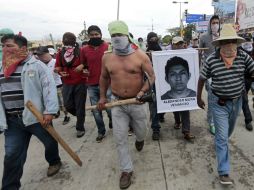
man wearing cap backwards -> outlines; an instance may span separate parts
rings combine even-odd
[[[52,75],[46,66],[41,62],[28,54],[27,47],[27,40],[25,37],[17,35],[10,34],[8,35],[4,35],[1,41],[3,44],[3,67],[0,71],[0,131],[4,131],[5,141],[5,146],[4,167],[2,183],[2,190],[13,190],[19,189],[21,185],[20,180],[23,173],[23,167],[25,163],[27,155],[27,152],[32,135],[35,135],[43,144],[45,148],[45,157],[49,165],[47,176],[52,176],[58,172],[61,166],[57,142],[55,140],[44,128],[52,122],[53,116],[57,113],[58,109],[57,93],[55,83]],[[39,123],[36,118],[25,106],[25,104],[29,99],[43,115],[43,123]]]
[[[56,60],[52,57],[49,51],[49,50],[50,49],[45,46],[39,46],[37,49],[36,54],[37,52],[37,58],[38,56],[39,60],[46,64],[46,65],[50,70],[54,78],[54,79],[57,89],[58,100],[60,109],[58,112],[57,116],[59,117],[60,113],[60,110],[64,112],[65,118],[64,116],[64,120],[62,123],[63,125],[67,124],[70,120],[70,118],[68,115],[68,113],[65,108],[63,104],[62,88],[62,84],[61,77],[58,73],[55,72],[55,64]],[[52,48],[51,48],[51,49],[55,50]]]
[[[102,55],[103,57],[105,50],[106,52],[108,48],[108,44],[101,39],[102,35],[101,31],[99,27],[95,25],[91,25],[88,29],[88,34],[89,38],[88,45],[84,46],[82,49],[82,58],[83,64],[88,66],[89,73],[87,82],[86,83],[88,87],[88,91],[91,104],[91,105],[95,105],[98,103],[100,96],[99,82],[101,71],[102,59]],[[102,111],[98,110],[92,110],[93,114],[98,130],[98,135],[95,140],[99,143],[102,141],[105,136],[106,131],[105,126],[103,119]],[[109,119],[109,128],[112,128],[111,109],[106,109]],[[110,100],[111,93],[110,88],[107,93],[108,100],[109,98]]]
[[[106,94],[107,90],[110,84],[112,91],[112,99],[117,100],[121,100],[135,97],[139,100],[149,89],[149,85],[148,81],[144,82],[144,72],[146,72],[149,81],[152,85],[155,80],[154,72],[148,56],[132,42],[129,36],[128,27],[123,21],[114,21],[108,24],[108,29],[111,36],[112,50],[107,53],[105,53],[102,59],[102,69],[100,79],[100,100],[98,106],[101,110],[107,101]],[[120,167],[121,173],[119,188],[124,189],[129,187],[131,183],[131,179],[133,171],[133,167],[128,146],[128,136],[129,124],[131,121],[136,137],[135,147],[139,151],[143,150],[144,140],[146,134],[147,120],[147,116],[146,112],[147,108],[147,104],[143,103],[138,104],[133,104],[113,107],[112,110],[113,132],[120,161]]]
[[[197,103],[204,110],[205,104],[201,97],[204,84],[206,80],[210,78],[212,79],[211,88],[212,91],[211,96],[211,104],[215,127],[215,145],[218,164],[217,168],[219,175],[220,183],[226,185],[233,184],[233,180],[229,176],[230,169],[229,154],[228,140],[233,132],[236,121],[242,102],[242,96],[244,89],[244,74],[253,75],[254,69],[254,63],[250,56],[241,50],[237,49],[237,45],[241,44],[245,40],[238,36],[231,24],[224,24],[221,33],[220,37],[212,42],[214,46],[219,48],[207,58],[201,71],[198,83]]]

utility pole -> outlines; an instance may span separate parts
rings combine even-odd
[[[119,14],[120,4],[120,0],[118,0],[117,11],[117,20],[119,20]]]

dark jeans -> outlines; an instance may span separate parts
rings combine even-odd
[[[152,121],[151,126],[151,127],[154,133],[155,132],[160,132],[159,116],[159,114],[157,112],[157,103],[156,101],[154,102],[149,103],[150,115]],[[156,95],[155,86],[156,85],[153,85],[153,90],[155,93]]]
[[[182,133],[189,133],[190,131],[190,112],[188,111],[180,111],[178,112],[173,112],[175,120],[175,123],[179,124],[182,123]]]
[[[98,133],[104,135],[106,131],[105,126],[103,119],[102,111],[100,111],[97,109],[96,109],[92,111],[98,130]],[[88,86],[88,91],[91,104],[92,105],[96,105],[98,103],[100,96],[100,94],[99,85],[95,85],[91,86]],[[112,122],[111,110],[110,109],[106,109],[107,114],[109,118],[109,122]],[[107,94],[108,101],[110,101],[111,94],[111,90],[109,90],[108,89]]]
[[[60,161],[58,146],[57,142],[53,139],[43,127],[38,123],[25,127],[23,123],[22,118],[15,117],[7,117],[8,130],[4,131],[5,139],[5,147],[4,168],[2,182],[2,190],[15,190],[19,189],[21,185],[20,180],[22,176],[23,172],[23,167],[26,160],[28,148],[31,136],[34,135],[42,142],[45,148],[45,157],[49,165],[54,165]]]
[[[85,108],[87,92],[87,88],[85,84],[79,84],[73,85],[63,84],[63,96],[64,106],[68,112],[77,117],[76,128],[76,130],[83,131],[85,131],[84,122],[85,124]]]
[[[247,124],[251,122],[252,121],[252,117],[249,106],[248,101],[248,93],[250,89],[252,81],[251,79],[245,78],[245,92],[243,93],[242,100],[242,109],[245,119],[245,124]]]

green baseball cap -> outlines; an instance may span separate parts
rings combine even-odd
[[[129,34],[129,30],[127,25],[124,21],[118,20],[114,21],[113,21],[108,24],[108,30],[110,34],[110,35],[117,34],[122,34],[127,35],[129,39],[131,42],[131,43],[135,44],[134,40],[133,39]]]
[[[129,32],[127,24],[125,22],[118,20],[111,22],[108,24],[108,28],[110,35],[116,34],[120,33],[118,34],[123,34],[129,36]]]

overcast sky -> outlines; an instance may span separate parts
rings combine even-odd
[[[55,39],[61,39],[63,33],[68,31],[76,34],[77,35],[84,27],[83,23],[86,22],[87,27],[91,25],[98,25],[101,29],[104,37],[108,38],[107,24],[111,21],[116,20],[117,14],[117,0],[45,0],[41,1],[31,0],[0,0],[0,28],[9,28],[13,29],[15,33],[22,31],[23,35],[30,40],[42,40],[51,33]],[[166,29],[179,26],[180,4],[172,4],[172,0],[120,0],[120,20],[125,21],[128,25],[135,38],[144,37],[152,30],[152,20],[154,27],[154,31],[161,35],[166,35]],[[187,0],[190,4],[182,4],[182,13],[186,8],[190,14],[213,14],[213,8],[211,5],[211,0]]]

